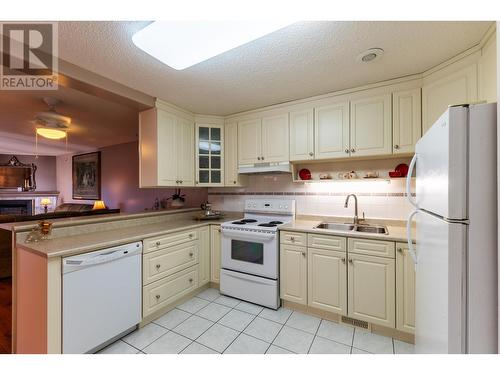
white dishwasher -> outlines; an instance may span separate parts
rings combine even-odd
[[[137,242],[79,255],[63,258],[62,271],[62,313],[63,319],[62,334],[62,353],[87,353],[96,351],[112,340],[133,329],[141,320],[141,288],[142,284],[141,275],[142,242]]]

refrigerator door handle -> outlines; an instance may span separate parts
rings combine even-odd
[[[411,225],[413,217],[420,211],[418,210],[414,210],[409,216],[407,222],[407,236],[408,252],[410,255],[414,263],[416,270],[417,261],[417,257],[416,253],[414,249],[413,242],[411,238]]]
[[[416,200],[412,197],[411,188],[411,180],[414,168],[416,164],[417,158],[417,154],[415,154],[412,159],[409,166],[408,172],[406,178],[406,191],[408,200],[413,207],[418,208]]]

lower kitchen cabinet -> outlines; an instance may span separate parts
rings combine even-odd
[[[199,287],[210,282],[210,269],[211,265],[210,252],[210,230],[209,226],[206,226],[199,229],[199,252],[198,256],[199,260]]]
[[[280,246],[280,295],[282,299],[293,302],[305,305],[307,304],[307,247],[282,244]]]
[[[415,270],[413,261],[408,252],[408,247],[406,243],[397,243],[396,246],[397,250],[396,255],[396,283],[397,287],[396,294],[396,328],[401,331],[411,333],[415,333]]]
[[[308,288],[308,305],[312,307],[336,313],[342,315],[347,315],[347,284],[346,261],[346,254],[345,252],[308,248],[308,259],[307,263],[308,271],[308,280],[307,284]]]
[[[349,254],[348,259],[348,316],[353,318],[388,327],[395,328],[395,260],[391,258],[387,258],[354,254]]]
[[[198,287],[198,265],[194,266],[162,279],[145,286],[143,289],[143,318],[169,305]]]
[[[220,283],[221,254],[221,230],[220,226],[212,225],[210,227],[210,242],[211,252],[210,281],[214,283]]]

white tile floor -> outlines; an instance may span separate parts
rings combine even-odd
[[[99,352],[105,354],[172,354],[176,353],[195,354],[265,354],[291,354],[295,353],[324,354],[411,354],[414,350],[413,345],[359,329],[322,319],[299,312],[283,308],[275,311],[225,296],[221,296],[216,289],[207,289],[151,323],[108,346]]]

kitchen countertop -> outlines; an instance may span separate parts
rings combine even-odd
[[[158,223],[135,226],[96,232],[89,234],[74,235],[50,239],[34,243],[18,243],[17,247],[43,256],[48,258],[57,257],[63,257],[80,254],[133,242],[142,240],[148,238],[159,236],[179,231],[202,227],[211,224],[220,224],[229,220],[239,218],[228,215],[222,219],[214,220],[205,220],[201,221],[187,218]]]
[[[406,226],[385,224],[388,230],[388,234],[383,234],[359,232],[349,232],[337,230],[323,229],[315,229],[314,227],[323,222],[319,220],[302,220],[296,220],[292,223],[286,224],[279,227],[279,231],[292,231],[312,233],[321,234],[336,235],[348,237],[362,238],[366,238],[399,242],[406,242]],[[415,243],[415,232],[412,230],[412,239]]]

